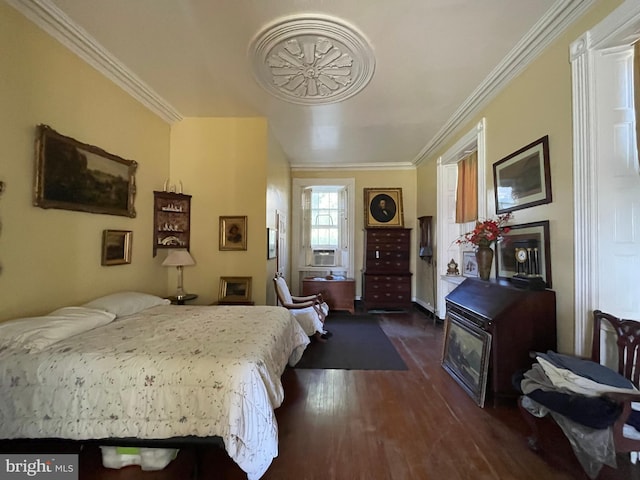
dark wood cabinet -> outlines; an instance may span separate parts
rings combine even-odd
[[[507,281],[501,280],[484,281],[476,278],[468,278],[446,296],[446,314],[448,322],[452,316],[491,334],[489,369],[487,377],[487,395],[493,397],[494,403],[502,398],[516,398],[517,392],[512,385],[512,377],[518,370],[530,368],[533,361],[528,354],[533,351],[544,352],[557,349],[556,330],[556,301],[555,292],[551,290],[533,290],[517,288]]]
[[[190,246],[190,223],[191,195],[187,195],[178,193],[161,191],[154,191],[154,218],[153,255],[155,256],[158,249],[177,248],[184,248],[189,250]]]
[[[403,309],[411,306],[410,241],[411,229],[399,228],[370,228],[365,230],[365,255],[363,273],[363,298],[366,309]]]

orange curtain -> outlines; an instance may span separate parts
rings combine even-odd
[[[464,223],[477,220],[478,211],[477,198],[478,194],[477,185],[477,152],[473,152],[458,162],[458,169],[456,199],[456,223]]]
[[[636,134],[636,144],[638,159],[640,163],[640,41],[636,41],[634,45],[633,72],[633,82],[635,118]]]

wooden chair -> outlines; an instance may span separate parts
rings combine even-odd
[[[637,389],[640,385],[640,321],[621,319],[596,309],[593,313],[593,332],[591,360],[598,363],[604,363],[604,353],[601,349],[602,327],[603,321],[609,323],[617,335],[616,343],[618,348],[617,363],[617,372],[632,382]],[[613,438],[616,453],[640,452],[640,440],[624,437],[623,429],[631,413],[631,402],[640,402],[640,393],[624,393],[608,392],[601,395],[622,405],[622,412],[612,427]],[[529,445],[532,450],[539,450],[539,438],[538,419],[531,414],[523,405],[521,396],[518,402],[521,413],[533,432],[528,438]]]
[[[320,293],[314,295],[302,296],[293,296],[283,276],[277,273],[273,279],[276,293],[278,300],[282,306],[290,310],[305,332],[309,336],[317,335],[319,337],[326,336],[326,331],[324,328],[324,322],[329,311],[329,307],[323,299]]]

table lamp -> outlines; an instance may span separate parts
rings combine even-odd
[[[172,250],[167,256],[161,265],[166,266],[174,266],[177,268],[178,276],[178,284],[176,297],[179,301],[187,295],[183,288],[183,266],[195,265],[195,261],[187,250]]]

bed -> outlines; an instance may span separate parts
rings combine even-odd
[[[39,344],[19,342],[9,346],[0,323],[0,439],[57,438],[80,440],[131,438],[149,440],[188,437],[221,437],[228,455],[247,473],[248,480],[260,479],[278,452],[278,431],[274,409],[281,405],[284,397],[281,376],[287,365],[295,366],[310,340],[287,310],[281,307],[255,306],[182,306],[158,304],[130,314],[126,309],[113,315],[114,319],[63,339],[47,339]],[[71,308],[106,312],[90,303],[85,306]],[[49,314],[54,320],[69,315],[68,311]],[[45,318],[41,324],[52,323]]]

